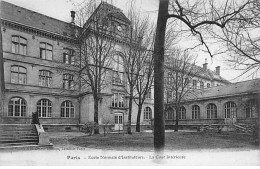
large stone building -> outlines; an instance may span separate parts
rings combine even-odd
[[[200,89],[196,89],[191,97],[184,99],[181,104],[179,118],[179,122],[180,126],[184,126],[191,125],[195,126],[198,125],[221,124],[232,124],[236,123],[245,124],[254,124],[259,123],[259,117],[260,83],[260,79],[255,79],[253,80],[245,81],[219,86],[208,88]],[[172,104],[168,103],[166,107],[166,114],[172,118],[166,120],[166,124],[170,125],[174,123],[175,111]]]
[[[94,104],[93,97],[90,90],[79,85],[73,85],[77,78],[73,72],[77,72],[78,68],[75,64],[75,53],[73,49],[86,34],[90,33],[88,28],[94,15],[101,11],[108,13],[113,22],[112,27],[114,32],[121,34],[129,30],[129,26],[130,22],[120,9],[104,2],[99,5],[93,15],[87,21],[83,27],[76,26],[74,22],[75,13],[71,12],[72,20],[70,23],[64,22],[18,6],[2,1],[1,4],[1,26],[4,63],[2,63],[4,68],[4,76],[0,76],[5,84],[4,94],[0,95],[3,102],[1,106],[0,122],[7,124],[31,123],[32,113],[37,111],[39,114],[40,122],[44,125],[46,129],[73,129],[87,122],[94,121]],[[222,112],[226,111],[229,112],[229,109],[234,107],[233,101],[238,106],[237,111],[243,110],[237,100],[245,99],[244,94],[246,93],[249,98],[255,98],[259,89],[252,93],[247,93],[247,88],[243,88],[245,89],[243,94],[237,94],[243,90],[236,90],[231,93],[225,90],[223,95],[217,95],[221,92],[213,92],[210,97],[205,95],[193,99],[183,104],[186,114],[181,116],[181,123],[186,124],[210,122],[214,122],[225,118]],[[99,124],[110,124],[113,129],[120,130],[127,124],[128,110],[128,98],[123,85],[118,84],[118,81],[113,78],[115,72],[124,74],[124,70],[118,66],[112,66],[110,74],[106,76],[111,81],[102,92],[102,98],[99,105]],[[212,91],[226,89],[223,85],[230,84],[220,76],[220,67],[217,67],[215,72],[208,70],[206,63],[203,68],[197,67],[202,70],[202,74],[194,79],[194,84],[206,91]],[[141,122],[142,125],[149,125],[153,116],[153,90],[149,91],[142,109]],[[133,103],[132,125],[135,126],[138,106]],[[117,48],[123,45],[124,41],[114,33],[113,39],[116,43]],[[209,121],[206,115],[208,111],[217,111],[217,116],[213,115]],[[166,120],[167,124],[172,125],[174,119],[171,114]],[[193,110],[192,105],[196,103],[200,107]],[[242,113],[237,113],[238,117],[243,117]],[[239,84],[247,85],[251,81]],[[210,104],[214,100],[215,106]],[[209,103],[210,109],[207,109]],[[225,107],[226,102],[229,104]],[[123,74],[120,78],[124,78]]]

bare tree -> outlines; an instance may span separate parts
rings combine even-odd
[[[154,61],[152,56],[151,51],[147,51],[142,54],[143,61],[138,63],[138,66],[142,68],[140,73],[136,80],[136,96],[134,100],[135,102],[138,106],[137,120],[136,125],[136,132],[140,132],[140,119],[142,111],[142,107],[147,96],[147,95],[151,89],[153,84],[154,74],[154,70],[153,63]]]
[[[146,60],[147,52],[146,47],[150,46],[149,42],[152,37],[147,36],[151,33],[152,29],[149,29],[149,19],[146,15],[146,17],[142,17],[140,11],[136,11],[134,8],[134,4],[131,4],[131,5],[128,11],[127,16],[130,21],[130,27],[128,35],[126,37],[127,43],[120,48],[117,52],[117,53],[122,59],[122,65],[124,69],[126,76],[126,81],[125,90],[129,97],[128,116],[128,124],[127,133],[131,135],[131,130],[132,108],[136,82],[137,84],[137,80],[140,75],[142,68],[143,64]]]
[[[170,55],[166,56],[165,71],[166,69],[167,74],[165,77],[166,83],[165,81],[165,86],[167,95],[167,99],[169,102],[174,108],[176,112],[176,120],[175,131],[178,131],[179,110],[180,108],[181,102],[185,101],[185,99],[186,99],[193,96],[194,94],[196,97],[196,91],[195,93],[194,88],[191,84],[192,80],[193,79],[199,75],[200,71],[196,65],[195,66],[196,59],[197,58],[192,55],[186,50],[185,51],[178,49],[177,49],[173,51],[172,55]]]
[[[242,70],[242,74],[240,76],[244,75],[254,77],[259,73],[260,67],[260,37],[258,33],[260,30],[260,1],[254,0],[240,14],[238,18],[234,19],[226,25],[226,27],[217,32],[209,29],[208,32],[220,46],[218,49],[218,53],[222,54],[223,53],[230,56],[225,59],[230,65],[233,69]]]
[[[83,27],[81,35],[78,39],[78,42],[73,46],[73,50],[69,49],[67,53],[65,53],[63,58],[63,62],[70,64],[73,66],[63,65],[59,68],[62,73],[66,72],[69,67],[73,67],[69,70],[74,70],[69,73],[67,78],[72,80],[65,83],[63,83],[63,88],[68,89],[79,88],[82,97],[88,94],[92,95],[94,102],[94,122],[98,125],[99,123],[99,105],[102,99],[102,95],[109,84],[111,84],[111,77],[112,63],[115,52],[115,48],[116,42],[114,36],[113,28],[111,25],[111,18],[107,8],[102,8],[102,3],[98,10],[97,8],[94,12],[86,22]],[[87,7],[86,5],[86,10],[92,7],[91,0]],[[99,128],[97,127],[95,130],[95,134],[99,133]],[[81,16],[84,17],[83,13]],[[76,77],[72,79],[72,77]]]
[[[219,28],[221,29],[225,28],[227,24],[235,19],[239,18],[240,14],[255,0],[246,0],[238,2],[234,0],[219,1],[209,0],[172,0],[169,4],[169,0],[160,0],[159,7],[157,22],[157,26],[155,43],[154,48],[154,71],[155,77],[154,82],[155,94],[155,108],[154,131],[154,146],[156,150],[163,150],[165,143],[164,118],[163,106],[164,106],[163,99],[164,101],[164,81],[163,83],[164,71],[163,69],[164,65],[164,47],[165,36],[167,21],[170,17],[174,19],[175,27],[180,26],[181,32],[189,33],[193,36],[197,37],[197,40],[201,43],[198,45],[204,45],[208,53],[212,56],[213,55],[206,40],[207,29]]]

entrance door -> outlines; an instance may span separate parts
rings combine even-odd
[[[225,104],[225,123],[228,124],[232,124],[236,123],[237,112],[236,105],[236,104],[232,102],[229,102]]]
[[[122,113],[119,113],[115,114],[115,130],[123,130],[123,114]]]

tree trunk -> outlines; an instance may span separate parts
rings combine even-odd
[[[137,118],[136,127],[136,132],[140,132],[140,120],[142,109],[142,105],[139,101],[138,110]]]
[[[178,124],[179,118],[178,119],[179,111],[179,107],[177,107],[176,110],[176,120],[175,127],[174,131],[177,132],[178,130],[178,126],[179,128]]]
[[[98,104],[99,100],[97,96],[94,96],[94,121],[98,126],[99,121],[98,120],[98,108],[99,102]],[[99,127],[95,127],[94,132],[94,134],[99,134]]]
[[[164,53],[165,35],[167,19],[168,11],[168,6],[169,0],[160,0],[159,7],[158,17],[157,21],[156,38],[155,36],[154,55],[153,53],[154,61],[154,147],[155,151],[162,151],[164,150],[165,142],[165,132],[164,111]]]
[[[131,89],[130,90],[129,105],[129,109],[128,118],[128,123],[127,132],[128,134],[132,134],[131,129],[131,124],[132,110],[133,95],[133,89],[130,85]]]

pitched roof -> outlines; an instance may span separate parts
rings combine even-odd
[[[32,27],[33,27],[47,31],[60,34],[62,35],[74,37],[72,35],[72,27],[71,23],[69,23],[50,17],[22,7],[3,1],[1,3],[1,19],[3,19],[18,23]]]
[[[260,93],[260,78],[252,80],[251,80],[234,83],[228,85],[212,87],[210,88],[202,89],[194,91],[195,94],[190,95],[187,101],[192,100],[197,100],[223,97],[238,95],[245,94]]]

